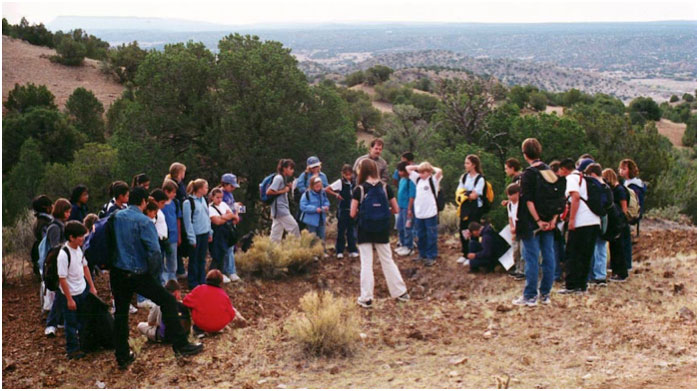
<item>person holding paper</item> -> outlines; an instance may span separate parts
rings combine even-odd
[[[475,272],[482,269],[487,272],[492,272],[497,264],[500,257],[508,251],[509,246],[505,240],[498,233],[494,231],[491,225],[487,223],[481,224],[477,222],[471,222],[468,227],[468,232],[470,237],[469,244],[469,253],[466,255],[469,260],[470,271]],[[477,239],[480,238],[480,243]]]

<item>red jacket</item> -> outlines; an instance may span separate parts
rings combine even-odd
[[[184,305],[192,310],[192,320],[195,325],[202,330],[208,332],[217,332],[221,330],[235,318],[235,311],[225,290],[214,286],[204,284],[198,286],[187,295],[185,297],[183,301]]]

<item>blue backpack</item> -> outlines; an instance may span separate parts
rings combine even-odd
[[[261,183],[259,184],[260,198],[265,204],[269,205],[273,203],[277,196],[267,195],[267,191],[277,173],[273,173],[265,177]]]
[[[46,259],[51,249],[49,245],[47,237],[47,233],[52,224],[58,224],[54,220],[46,226],[43,232],[43,236],[41,240],[38,245],[38,264],[39,268],[43,276],[44,264]]]
[[[388,202],[388,198],[385,184],[370,185],[366,183],[360,186],[361,198],[359,209],[359,216],[358,227],[365,232],[369,232],[376,233],[388,231],[390,227],[390,223],[391,213]]]
[[[113,213],[106,218],[101,219],[95,222],[94,229],[86,238],[83,245],[83,251],[85,258],[88,262],[90,269],[92,269],[96,266],[102,270],[106,270],[110,269],[114,261],[116,254],[116,244],[114,228],[114,221],[116,213]]]

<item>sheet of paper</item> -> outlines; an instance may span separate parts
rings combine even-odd
[[[509,245],[512,246],[512,236],[509,225],[506,225],[500,232],[499,234],[502,238],[506,240]]]
[[[505,270],[509,270],[514,264],[514,254],[513,249],[511,246],[506,253],[502,256],[498,260],[504,268]]]

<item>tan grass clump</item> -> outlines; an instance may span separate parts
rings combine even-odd
[[[440,234],[454,234],[459,232],[459,219],[457,206],[451,203],[447,203],[443,211],[439,213],[439,225],[438,229]]]
[[[305,271],[308,265],[322,257],[324,253],[322,241],[314,235],[305,230],[303,230],[300,237],[288,236],[280,243],[273,243],[268,236],[256,235],[253,240],[253,244],[247,252],[236,257],[236,264],[241,271],[251,273],[256,273],[268,278],[277,276],[286,271],[300,272]]]
[[[315,234],[310,233],[306,230],[303,230],[298,238],[291,236],[284,239],[281,244],[283,255],[286,259],[289,269],[298,272],[304,271],[310,264],[324,255],[324,250],[322,242]]]
[[[350,355],[354,350],[359,339],[360,321],[356,308],[352,301],[346,298],[336,297],[331,292],[308,292],[300,300],[300,306],[301,312],[292,314],[286,325],[286,329],[292,338],[302,345],[305,352],[318,356]]]

